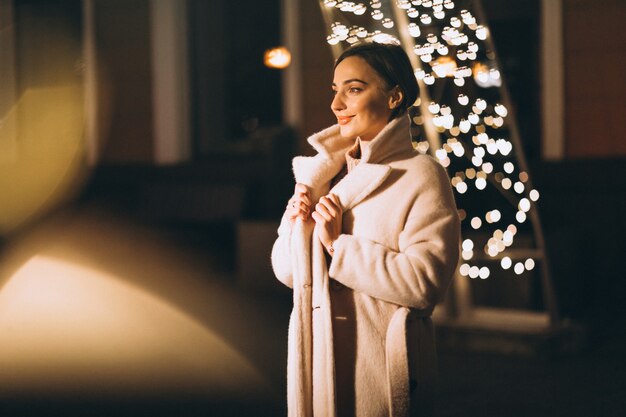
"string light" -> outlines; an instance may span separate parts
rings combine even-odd
[[[490,30],[468,9],[459,10],[453,0],[370,0],[364,3],[338,0],[321,0],[324,10],[332,22],[327,40],[330,45],[350,45],[365,41],[400,44],[400,40],[393,34],[406,32],[414,40],[413,49],[420,65],[414,71],[416,79],[430,90],[431,85],[437,88],[449,78],[460,91],[451,102],[437,99],[427,103],[427,115],[422,115],[418,99],[411,114],[413,124],[414,148],[421,153],[432,152],[440,165],[458,170],[450,177],[450,183],[458,197],[460,208],[465,194],[487,193],[494,189],[508,195],[511,206],[494,208],[480,213],[468,213],[464,207],[458,210],[463,223],[468,222],[475,237],[463,239],[461,255],[464,261],[459,268],[459,274],[472,278],[488,279],[494,271],[493,260],[500,259],[496,266],[520,275],[535,268],[535,261],[531,258],[515,263],[506,252],[517,243],[518,226],[528,229],[524,224],[535,203],[539,198],[539,192],[531,187],[529,174],[518,168],[513,144],[508,137],[508,129],[503,129],[510,110],[499,100],[496,88],[502,86],[502,78],[495,60],[495,55],[486,41]],[[443,143],[439,149],[431,149],[429,142],[422,137],[424,123],[431,123],[431,127],[441,135]],[[395,8],[401,10],[408,22],[401,25],[390,12]],[[492,263],[488,266],[482,265],[486,256]],[[364,16],[355,22],[353,15]],[[484,238],[485,229],[492,231]]]

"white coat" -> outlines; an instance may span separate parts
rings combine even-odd
[[[314,156],[293,158],[295,181],[309,186],[313,202],[330,192],[337,195],[343,209],[343,232],[333,244],[334,253],[329,266],[312,221],[304,222],[298,219],[293,225],[283,217],[272,252],[272,265],[278,279],[293,290],[294,307],[290,318],[287,374],[288,380],[288,408],[290,417],[343,417],[348,414],[359,416],[414,416],[428,410],[432,399],[432,382],[437,372],[431,312],[446,291],[458,261],[460,224],[447,174],[435,160],[414,150],[410,139],[408,115],[391,120],[362,152],[361,162],[329,191],[331,181],[345,165],[345,153],[354,143],[354,139],[341,138],[338,124],[311,136],[308,141],[318,153]]]

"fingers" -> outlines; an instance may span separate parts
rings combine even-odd
[[[308,220],[310,212],[311,201],[310,197],[310,193],[307,187],[303,184],[297,183],[294,189],[294,194],[287,203],[286,212],[288,218],[293,221],[297,218],[301,218],[304,221]]]
[[[299,183],[298,182],[295,186],[294,190],[294,194],[293,198],[295,198],[303,201],[309,206],[311,205],[310,194],[310,193],[307,186],[303,184]]]
[[[296,218],[300,218],[305,221],[309,218],[309,210],[308,206],[301,202],[298,204],[290,204],[287,206],[286,213],[287,217],[291,220],[295,220]]]
[[[333,194],[330,194],[321,198],[318,203],[315,207],[315,210],[319,212],[325,219],[329,221],[333,218],[341,217],[342,210],[337,197]]]

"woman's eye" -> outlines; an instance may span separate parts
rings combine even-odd
[[[349,90],[350,93],[359,93],[363,90],[361,88],[355,87],[351,87]]]

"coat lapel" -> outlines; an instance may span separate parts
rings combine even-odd
[[[385,165],[362,163],[355,168],[329,191],[337,196],[344,211],[351,209],[362,201],[380,186],[388,176],[391,171],[391,167]]]

